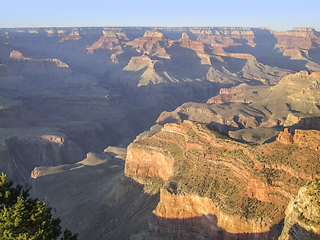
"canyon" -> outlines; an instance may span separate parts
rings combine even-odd
[[[0,168],[10,179],[30,189],[33,196],[43,199],[52,206],[54,216],[61,217],[62,225],[79,234],[79,239],[253,239],[291,239],[293,231],[301,240],[305,236],[318,238],[318,217],[300,207],[314,208],[304,195],[313,194],[316,183],[305,183],[319,177],[320,69],[320,33],[311,28],[296,28],[281,33],[267,28],[186,27],[182,28],[112,27],[42,28],[0,29]]]

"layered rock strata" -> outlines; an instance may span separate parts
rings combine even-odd
[[[320,202],[320,183],[319,179],[307,182],[304,186],[300,188],[298,193],[296,197],[292,198],[285,212],[286,216],[283,230],[279,240],[294,240],[307,239],[314,240],[320,238],[320,208],[319,210]]]
[[[125,174],[142,183],[146,186],[160,189],[160,201],[153,213],[155,217],[150,223],[150,229],[160,234],[179,236],[185,239],[191,239],[195,237],[201,239],[216,237],[220,239],[277,239],[281,230],[281,221],[284,216],[284,210],[291,198],[297,194],[298,190],[306,181],[320,176],[317,170],[319,166],[318,140],[318,131],[311,131],[297,130],[294,137],[288,132],[291,136],[291,141],[285,143],[280,136],[279,141],[258,146],[252,146],[234,141],[208,128],[202,124],[185,121],[180,124],[167,124],[157,133],[149,137],[134,141],[128,148],[125,170]],[[307,146],[305,138],[309,138]]]
[[[235,87],[229,88],[220,88],[220,94],[209,99],[206,104],[202,103],[185,103],[174,111],[170,112],[164,111],[157,120],[157,124],[162,124],[176,122],[181,122],[186,119],[210,124],[223,132],[228,134],[232,137],[249,142],[263,143],[273,136],[278,134],[277,130],[283,127],[289,128],[292,133],[296,129],[302,129],[306,130],[311,129],[320,130],[319,121],[320,111],[318,107],[320,103],[319,80],[319,72],[312,72],[302,71],[295,74],[291,74],[281,79],[277,85],[273,86],[254,86],[246,84],[241,84]],[[252,133],[247,133],[249,128]]]

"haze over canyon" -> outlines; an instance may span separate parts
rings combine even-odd
[[[280,32],[265,28],[187,27],[176,28],[120,27],[86,27],[78,28],[0,28],[0,169],[12,180],[31,190],[32,196],[43,199],[54,208],[54,216],[62,218],[62,226],[79,233],[79,239],[304,239],[320,239],[320,182],[319,142],[320,133],[320,33],[311,28],[301,28]]]

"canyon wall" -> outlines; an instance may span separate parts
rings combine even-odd
[[[160,185],[160,201],[154,212],[154,219],[150,223],[150,230],[162,235],[172,235],[186,239],[219,237],[219,239],[277,239],[281,232],[285,209],[291,198],[297,194],[299,188],[308,180],[319,177],[318,166],[318,131],[297,130],[293,138],[290,132],[289,141],[284,141],[285,136],[279,136],[277,141],[272,143],[258,146],[253,146],[237,142],[217,132],[210,130],[203,124],[188,121],[184,121],[180,124],[165,124],[161,131],[149,137],[138,139],[129,146],[125,170],[126,175],[148,185]]]
[[[300,188],[298,193],[296,197],[291,200],[285,212],[286,215],[284,227],[280,236],[278,240],[297,239],[319,239],[320,235],[319,219],[319,206],[320,196],[319,191],[320,187],[319,183],[319,179],[307,182],[304,186]]]

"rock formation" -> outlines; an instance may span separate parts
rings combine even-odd
[[[300,188],[296,197],[291,200],[285,212],[286,216],[281,236],[280,235],[279,240],[283,240],[314,239],[320,239],[320,211],[319,207],[320,203],[320,183],[318,179],[311,181],[307,182],[304,186]]]
[[[174,112],[163,112],[157,120],[158,125],[170,122],[181,122],[187,119],[210,124],[223,132],[228,133],[231,137],[250,142],[256,142],[261,143],[278,134],[274,127],[284,127],[289,128],[292,133],[296,129],[310,129],[319,130],[319,121],[320,111],[318,107],[320,102],[319,93],[319,72],[308,73],[307,71],[302,71],[298,73],[289,75],[281,79],[277,85],[271,87],[263,86],[252,86],[245,84],[241,84],[235,87],[220,89],[220,94],[207,100],[207,104],[195,103],[186,103],[179,107]],[[252,129],[250,135],[249,131],[242,131],[242,129]]]
[[[219,28],[213,27],[139,28],[86,27],[82,28],[34,28],[0,29],[0,127],[1,139],[0,164],[10,179],[25,185],[33,169],[30,183],[35,194],[56,206],[56,214],[62,217],[63,223],[80,233],[79,238],[86,239],[110,238],[115,239],[159,239],[166,238],[203,239],[215,237],[221,239],[276,239],[281,232],[284,208],[305,181],[318,177],[319,123],[319,47],[320,42],[319,33],[313,29],[296,29],[280,33],[266,28]],[[109,145],[126,146],[139,134],[152,126],[158,117],[159,125],[140,135],[129,145],[126,165],[111,152],[99,154]],[[212,127],[239,141],[235,141],[220,133],[212,131]],[[191,120],[209,124],[205,125],[183,120]],[[86,161],[78,162],[87,155]],[[123,170],[129,177],[123,177]],[[174,122],[181,124],[165,124]]]
[[[79,32],[77,28],[74,28],[71,33],[70,33],[66,36],[62,38],[59,42],[70,41],[68,40],[76,41],[82,38],[80,37]]]
[[[202,239],[218,237],[220,239],[277,239],[281,230],[281,221],[284,216],[284,210],[292,197],[296,195],[300,187],[306,181],[320,176],[318,170],[318,132],[297,131],[293,141],[288,143],[283,141],[280,136],[276,142],[259,146],[252,146],[233,141],[201,124],[185,121],[180,124],[167,124],[157,133],[148,138],[135,141],[129,145],[126,161],[125,174],[146,185],[160,188],[160,201],[154,212],[154,218],[150,223],[150,230],[162,235],[176,236],[185,239]],[[309,136],[309,145],[305,145],[303,136]],[[303,161],[299,156],[303,157]]]
[[[67,137],[60,133],[55,132],[57,129],[39,128],[0,128],[1,136],[1,149],[0,153],[1,157],[1,169],[7,174],[9,178],[15,180],[16,183],[23,184],[27,182],[34,167],[39,166],[47,166],[58,165],[77,162],[85,156],[84,153],[76,143],[68,139]]]

